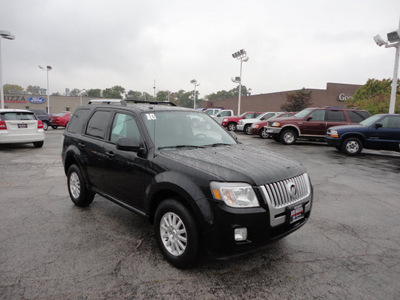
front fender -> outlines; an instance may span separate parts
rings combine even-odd
[[[173,171],[166,171],[155,176],[150,183],[145,193],[146,201],[145,200],[146,205],[145,210],[152,220],[159,203],[163,200],[170,197],[178,196],[179,200],[189,207],[193,213],[195,218],[202,224],[206,223],[212,225],[214,221],[211,207],[209,200],[211,197],[211,192],[208,187],[208,182],[200,185],[187,176]],[[208,189],[201,189],[200,186],[206,186]]]

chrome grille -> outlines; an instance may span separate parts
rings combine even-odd
[[[285,180],[265,185],[266,190],[269,201],[274,208],[278,208],[287,206],[291,204],[299,201],[305,198],[310,195],[311,190],[308,176],[305,172],[304,174]],[[290,191],[291,187],[293,189],[294,186],[294,190]]]

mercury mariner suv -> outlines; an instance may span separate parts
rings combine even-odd
[[[306,223],[311,213],[313,192],[309,177],[305,169],[294,160],[259,148],[239,144],[233,132],[229,133],[208,115],[192,109],[162,105],[156,102],[141,103],[124,101],[100,100],[76,109],[63,136],[62,158],[70,197],[77,206],[88,206],[97,194],[120,205],[129,210],[147,218],[154,226],[156,240],[162,253],[168,262],[179,268],[188,268],[195,262],[200,250],[204,247],[207,252],[217,258],[226,257],[244,253],[290,234]]]

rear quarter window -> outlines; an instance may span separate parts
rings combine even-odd
[[[348,111],[348,115],[350,119],[350,121],[354,123],[358,123],[362,121],[370,116],[368,112],[366,111]]]
[[[87,119],[88,115],[90,111],[89,109],[81,109],[79,110],[78,110],[73,114],[71,118],[70,123],[67,129],[68,132],[77,133],[83,133],[85,128],[85,122]]]

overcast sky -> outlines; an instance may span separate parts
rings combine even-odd
[[[2,39],[1,44],[3,83],[17,84],[25,88],[30,85],[46,86],[46,73],[39,69],[37,65],[50,65],[53,69],[50,73],[50,92],[65,93],[65,88],[77,89],[106,88],[121,84],[126,90],[144,91],[152,95],[154,78],[157,90],[188,91],[194,89],[189,80],[196,79],[201,85],[197,88],[201,97],[220,90],[229,90],[235,87],[230,78],[239,75],[240,64],[231,54],[243,48],[251,59],[243,64],[243,84],[252,89],[252,94],[258,94],[299,89],[303,87],[325,89],[327,82],[354,84],[363,84],[370,78],[392,78],[394,65],[395,49],[380,48],[373,42],[373,36],[379,34],[386,39],[386,33],[396,30],[399,26],[400,0],[261,0],[202,0],[198,1],[180,0],[0,0],[0,30],[8,30],[17,37],[13,41]]]

